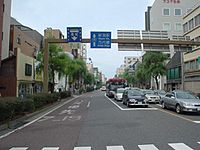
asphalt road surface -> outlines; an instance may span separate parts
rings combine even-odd
[[[41,116],[33,120],[26,125],[0,137],[0,150],[200,150],[200,114],[177,114],[172,110],[164,110],[158,105],[152,104],[147,108],[128,108],[122,104],[106,97],[104,92],[98,91],[85,94],[70,101],[44,115]]]

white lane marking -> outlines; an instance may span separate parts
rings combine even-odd
[[[169,143],[168,145],[172,147],[173,149],[178,150],[193,150],[193,149],[186,145],[187,144],[181,143]]]
[[[91,150],[91,147],[74,147],[74,150]]]
[[[121,110],[123,110],[123,108],[122,108],[114,102],[109,98],[106,96],[106,95],[105,93],[105,97],[110,101]]]
[[[160,150],[157,148],[152,144],[147,144],[145,145],[139,145],[137,146],[141,149],[139,150]]]
[[[68,117],[69,116],[65,116],[62,120],[63,121],[65,121]]]
[[[58,120],[51,120],[54,122],[58,122],[62,120],[60,120],[56,119]]]
[[[66,114],[71,115],[77,110],[73,110],[69,109],[70,110],[63,110],[63,111],[58,114],[60,115],[68,113]]]
[[[8,150],[27,150],[29,148],[27,147],[14,147],[10,149]]]
[[[79,105],[73,105],[68,107],[70,109],[76,109],[80,107]]]
[[[90,100],[87,105],[87,108],[91,107],[90,106]]]
[[[106,96],[106,95],[105,93],[105,97],[110,101],[121,110],[126,111],[130,111],[137,110],[135,111],[140,110],[158,110],[158,108],[123,108],[117,104],[112,100]]]
[[[160,104],[156,104],[157,106],[162,107],[162,105]]]
[[[76,102],[72,104],[75,104],[79,105],[84,102],[83,101],[83,100],[79,101]]]
[[[59,150],[59,147],[45,147],[41,150]]]
[[[7,133],[1,136],[0,135],[0,139],[1,139],[8,136],[9,135],[13,133],[26,127],[30,125],[39,120],[45,116],[49,114],[63,106],[67,104],[68,103],[69,103],[74,100],[80,97],[81,96],[76,96],[78,97],[73,98],[70,100],[65,102],[51,110],[39,117],[26,124],[22,126]]]
[[[195,123],[200,124],[200,121],[192,121]]]
[[[156,108],[125,108],[121,110],[131,111],[136,110],[136,111],[139,110],[159,110]]]
[[[107,146],[107,150],[124,150],[123,146]]]
[[[55,118],[55,116],[45,116],[39,120],[37,121],[40,122],[44,121]]]

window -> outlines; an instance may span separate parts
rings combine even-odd
[[[191,70],[195,70],[196,69],[196,65],[194,60],[190,62],[190,68]]]
[[[174,69],[170,69],[170,75],[171,79],[174,79],[175,77],[175,69],[173,68]]]
[[[200,14],[198,15],[194,18],[195,22],[195,27],[199,25],[200,25]]]
[[[175,30],[178,31],[182,31],[183,29],[181,28],[183,28],[181,23],[175,23]]]
[[[171,24],[169,23],[163,23],[163,30],[166,31],[170,31],[171,29]]]
[[[17,37],[17,44],[21,45],[19,44],[21,44],[21,40],[20,37]]]
[[[170,16],[170,9],[166,8],[164,8],[163,11],[163,16]]]
[[[183,25],[183,29],[184,33],[188,32],[188,23],[186,23]]]
[[[194,23],[192,18],[189,22],[189,30],[192,30],[194,27]]]
[[[182,14],[182,10],[180,8],[176,8],[174,11],[174,15],[177,16],[181,16]]]
[[[31,76],[32,74],[32,65],[28,64],[25,64],[25,76]]]
[[[188,71],[190,68],[190,62],[186,62],[185,65],[185,71]]]

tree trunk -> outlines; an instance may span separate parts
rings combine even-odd
[[[159,90],[159,89],[158,76],[154,76],[154,78],[156,82],[156,89]]]
[[[51,89],[51,93],[55,92],[54,91],[55,81],[54,82],[55,78],[54,69],[52,69],[52,81],[53,79],[52,84],[53,84]]]

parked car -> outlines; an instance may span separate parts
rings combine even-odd
[[[162,98],[161,101],[162,108],[169,108],[176,109],[174,110],[178,113],[185,112],[200,112],[200,99],[194,95],[190,93],[185,91],[176,90],[166,94],[165,97]]]
[[[163,90],[154,90],[155,94],[161,97],[160,98],[160,99],[165,96],[166,92]]]
[[[145,89],[141,91],[145,94],[145,95],[147,99],[147,102],[150,103],[159,103],[160,101],[160,96],[156,95],[154,91],[152,90]]]
[[[103,85],[100,89],[102,90],[100,91],[106,91],[106,87],[104,86]]]
[[[128,89],[124,91],[122,99],[123,104],[127,105],[127,107],[132,106],[141,106],[148,107],[148,105],[146,101],[146,98],[144,94],[138,90],[130,89]]]
[[[122,101],[122,96],[125,89],[123,88],[117,88],[115,94],[114,95],[114,99],[118,101]]]

